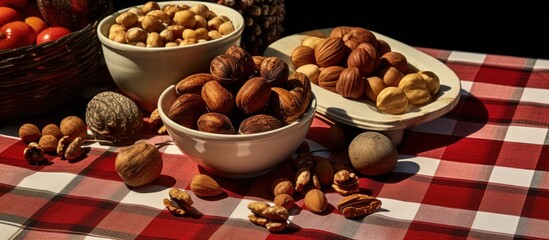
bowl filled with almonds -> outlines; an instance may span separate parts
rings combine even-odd
[[[230,178],[248,178],[265,174],[290,157],[301,145],[305,139],[314,118],[316,107],[316,100],[311,89],[311,84],[306,74],[295,72],[290,74],[288,64],[276,57],[252,56],[241,47],[232,46],[224,53],[214,58],[210,65],[210,71],[191,75],[165,89],[159,99],[157,108],[160,117],[175,145],[189,158],[207,170],[217,175]]]
[[[231,45],[239,45],[244,27],[244,21],[242,15],[237,11],[229,7],[214,3],[194,1],[174,1],[160,2],[150,1],[145,4],[120,10],[99,21],[97,34],[102,46],[105,63],[114,82],[121,91],[133,100],[145,111],[152,111],[156,108],[157,100],[163,90],[187,76],[194,73],[208,71],[210,61],[216,56],[222,53]]]

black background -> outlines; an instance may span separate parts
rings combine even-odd
[[[364,27],[412,46],[495,54],[535,58],[549,59],[549,37],[547,33],[549,28],[549,8],[542,5],[543,1],[511,1],[506,3],[502,2],[466,1],[399,1],[337,0],[333,1],[291,0],[285,0],[286,13],[284,23],[284,36],[310,30],[346,25]],[[146,3],[142,0],[115,0],[115,6],[119,9],[125,7]]]

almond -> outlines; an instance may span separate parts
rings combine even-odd
[[[190,185],[190,189],[196,194],[194,195],[205,197],[212,196],[216,196],[222,193],[223,193],[223,191],[220,186],[214,179],[207,175],[203,174],[196,174],[192,179]]]
[[[304,203],[307,208],[312,212],[316,213],[320,213],[324,211],[327,207],[328,203],[327,199],[325,195],[321,190],[317,189],[310,189],[306,194],[304,198]]]

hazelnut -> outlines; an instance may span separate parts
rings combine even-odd
[[[304,38],[301,44],[301,45],[309,47],[314,50],[319,43],[326,38],[315,36],[308,36]]]
[[[407,109],[409,103],[405,93],[401,88],[395,87],[390,86],[383,89],[378,95],[376,102],[376,106],[379,111],[395,115],[396,114],[400,114],[404,113]]]
[[[406,95],[408,100],[409,104],[416,105],[422,105],[426,103],[430,100],[430,94],[427,88],[427,83],[419,73],[411,73],[404,76],[400,82],[398,88],[402,89]]]
[[[369,43],[371,44],[375,47],[377,47],[377,39],[373,33],[367,29],[360,27],[352,27],[349,32],[348,32],[342,36],[343,41],[352,40],[360,44],[361,43]]]
[[[434,72],[426,70],[422,70],[418,72],[423,78],[427,83],[427,87],[431,95],[432,96],[438,93],[440,86],[440,80],[439,78]]]
[[[318,84],[318,79],[320,72],[320,68],[315,64],[306,64],[297,68],[296,71],[302,73],[306,75],[312,83],[317,84]]]
[[[60,130],[58,126],[56,124],[52,123],[50,123],[43,127],[41,131],[42,135],[52,135],[59,139],[59,138],[63,137],[63,135]]]
[[[281,120],[284,124],[288,124],[293,122],[297,120],[301,115],[301,105],[302,103],[300,99],[290,92],[290,91],[280,87],[271,87],[271,95],[267,104],[268,110],[275,117]]]
[[[115,162],[115,168],[118,174],[127,185],[133,187],[139,187],[150,183],[160,176],[162,170],[163,164],[162,156],[155,146],[146,142],[139,142],[123,148],[117,154]]]

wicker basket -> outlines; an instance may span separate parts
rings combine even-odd
[[[11,50],[0,51],[0,122],[28,117],[49,112],[76,97],[84,91],[88,83],[92,81],[102,63],[100,50],[101,46],[97,37],[96,32],[98,20],[83,28],[55,41],[37,45],[23,47]]]

